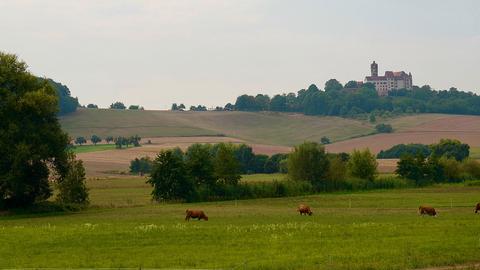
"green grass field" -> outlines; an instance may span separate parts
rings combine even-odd
[[[468,263],[480,261],[480,215],[473,214],[473,205],[480,200],[480,187],[464,187],[460,185],[450,185],[427,188],[353,193],[325,194],[300,197],[187,204],[162,204],[152,203],[149,196],[150,188],[142,178],[126,179],[89,180],[92,206],[89,210],[71,214],[60,215],[0,216],[0,268],[35,268],[40,267],[83,268],[100,267],[165,268],[291,269],[407,269]],[[187,208],[204,210],[209,217],[209,221],[184,221],[184,213]],[[416,213],[419,204],[427,204],[437,207],[439,217],[421,217]],[[299,216],[295,209],[299,203],[308,203],[313,209],[314,216]],[[247,181],[269,181],[263,176],[251,176]]]
[[[480,159],[480,147],[472,147],[470,150],[470,157],[476,159]]]
[[[95,145],[83,145],[79,146],[79,145],[73,147],[73,152],[77,154],[80,153],[96,152],[99,151],[111,150],[115,149],[116,146],[113,144],[99,144]]]

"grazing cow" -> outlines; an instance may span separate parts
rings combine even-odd
[[[185,220],[188,221],[191,219],[189,218],[197,218],[198,220],[205,219],[203,220],[208,221],[208,218],[203,211],[199,210],[191,210],[187,209],[186,212],[186,216]]]
[[[300,206],[299,204],[298,210],[300,214],[301,215],[305,214],[305,215],[309,214],[307,215],[312,215],[313,213],[308,205],[301,204]]]
[[[433,207],[425,206],[420,206],[419,209],[420,215],[424,215],[426,214],[430,216],[436,216],[437,214],[434,208]]]
[[[480,211],[480,203],[477,203],[475,210],[475,213],[479,213],[477,212]]]

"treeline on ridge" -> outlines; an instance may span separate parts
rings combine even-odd
[[[228,110],[247,111],[299,112],[309,115],[351,116],[376,111],[398,113],[432,113],[465,114],[480,115],[480,96],[474,93],[460,91],[453,87],[448,90],[435,90],[427,85],[420,87],[414,86],[412,90],[401,89],[389,91],[388,96],[378,96],[374,85],[370,83],[359,85],[354,81],[348,82],[345,86],[336,80],[332,79],[325,83],[324,90],[320,90],[316,85],[312,84],[306,89],[300,90],[296,93],[278,94],[271,98],[267,95],[260,94],[254,95],[242,95],[237,98],[235,104],[227,104]]]

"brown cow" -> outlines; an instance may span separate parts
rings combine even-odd
[[[479,213],[477,212],[480,211],[480,203],[477,203],[475,210],[475,213]]]
[[[308,205],[301,204],[300,206],[299,204],[298,210],[300,214],[301,215],[305,214],[305,215],[309,214],[307,215],[312,215],[313,213]]]
[[[425,206],[420,206],[419,209],[420,215],[422,215],[426,214],[430,216],[436,216],[437,214],[434,208],[433,207]]]
[[[189,218],[197,218],[198,220],[205,219],[203,220],[208,221],[208,218],[203,211],[199,210],[191,210],[187,209],[186,212],[186,216],[185,220],[188,221],[191,219]]]

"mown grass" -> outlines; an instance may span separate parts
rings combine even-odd
[[[86,211],[70,214],[46,216],[0,216],[0,268],[52,267],[69,268],[113,267],[174,268],[281,269],[412,269],[422,267],[458,264],[480,261],[480,215],[473,214],[473,204],[480,200],[480,187],[465,187],[461,185],[443,185],[429,188],[319,195],[285,198],[187,204],[159,204],[151,202],[148,195],[150,189],[142,178],[128,179],[89,180],[92,204],[111,207],[93,207]],[[185,208],[203,209],[209,215],[209,221],[183,221]],[[435,218],[418,216],[417,209],[420,204],[428,204],[437,208],[439,216]],[[308,203],[314,211],[314,216],[299,216],[295,207],[300,203]]]
[[[82,153],[95,152],[109,150],[113,150],[117,147],[113,144],[98,144],[96,145],[79,145],[75,146],[72,148],[74,153],[79,154],[77,153]]]

